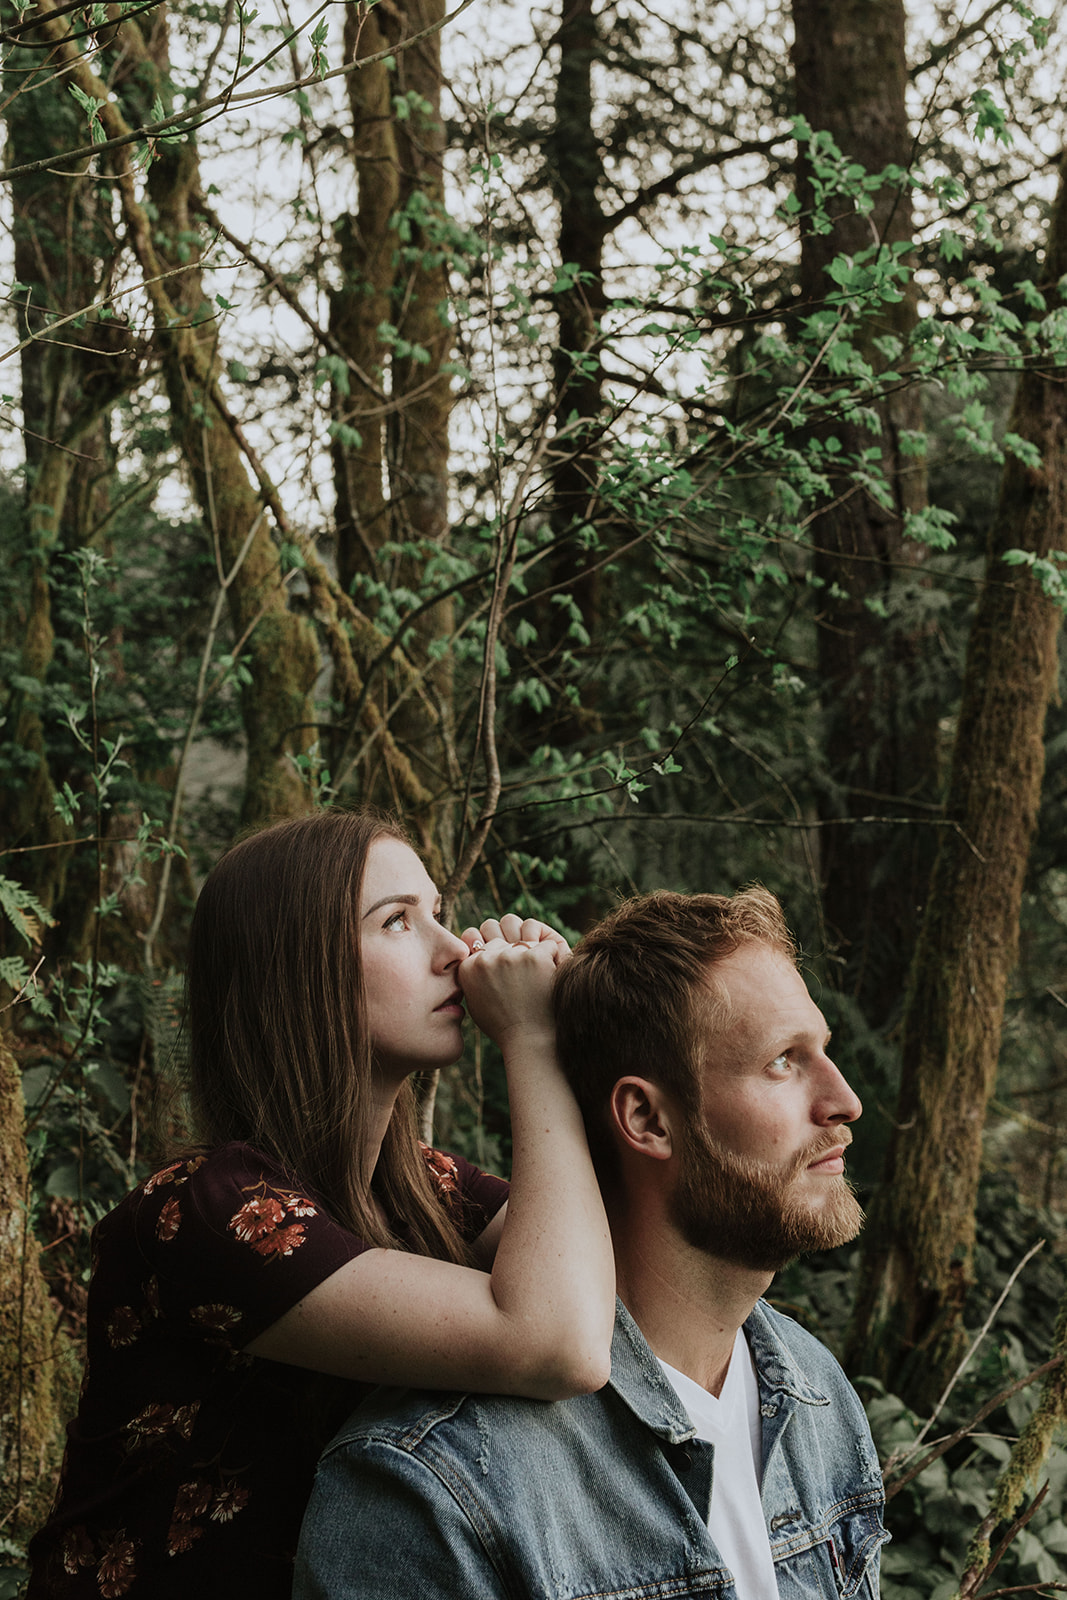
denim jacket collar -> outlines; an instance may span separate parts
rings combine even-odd
[[[659,1363],[626,1307],[618,1300],[612,1348],[612,1366],[610,1384],[634,1415],[667,1443],[677,1445],[694,1438],[696,1430],[677,1395],[668,1382]],[[757,1369],[761,1400],[765,1407],[775,1390],[810,1406],[829,1406],[829,1397],[812,1386],[801,1373],[784,1342],[772,1326],[761,1301],[757,1303],[744,1326]]]

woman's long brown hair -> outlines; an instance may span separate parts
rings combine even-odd
[[[407,840],[397,823],[369,812],[323,811],[273,825],[240,841],[220,859],[203,886],[193,919],[187,979],[190,1056],[190,1099],[196,1137],[202,1149],[240,1140],[277,1159],[320,1199],[335,1219],[372,1244],[396,1248],[400,1241],[381,1223],[361,1161],[369,1114],[372,1060],[359,949],[360,899],[368,848],[381,836]],[[399,1095],[374,1174],[374,1189],[389,1214],[407,1225],[415,1251],[465,1263],[470,1255],[438,1197],[417,1141],[414,1093],[407,1082]]]

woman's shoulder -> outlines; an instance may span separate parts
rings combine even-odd
[[[366,1248],[364,1242],[333,1220],[282,1163],[244,1143],[184,1155],[164,1164],[97,1226],[94,1235],[94,1271],[91,1298],[101,1307],[145,1301],[174,1323],[205,1330],[206,1336],[232,1335],[243,1346],[311,1289]]]
[[[132,1243],[143,1255],[153,1255],[159,1245],[172,1242],[181,1228],[195,1222],[197,1229],[219,1237],[230,1235],[260,1241],[268,1232],[273,1238],[272,1251],[303,1237],[306,1219],[318,1216],[320,1208],[281,1162],[244,1142],[236,1141],[212,1149],[188,1151],[161,1165],[95,1226],[93,1237],[95,1258]]]
[[[240,1140],[210,1149],[192,1149],[174,1156],[136,1186],[103,1221],[139,1214],[150,1201],[152,1210],[157,1210],[184,1191],[202,1201],[214,1194],[230,1196],[260,1184],[295,1191],[301,1187],[278,1161]]]

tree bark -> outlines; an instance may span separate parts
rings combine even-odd
[[[114,272],[119,245],[111,225],[110,201],[90,172],[60,175],[47,169],[12,180],[14,272],[22,288],[17,298],[22,408],[25,432],[27,546],[19,563],[24,570],[19,673],[2,698],[13,750],[20,769],[0,789],[1,841],[13,845],[33,841],[56,846],[24,857],[20,866],[23,882],[46,906],[53,907],[63,893],[70,853],[63,845],[70,833],[54,806],[55,785],[72,774],[52,772],[40,704],[54,659],[53,566],[56,556],[83,548],[91,541],[107,502],[106,479],[113,460],[107,425],[108,410],[135,378],[137,365],[122,317],[104,322],[89,310]],[[21,44],[5,61],[6,123],[12,157],[17,164],[61,152],[79,141],[78,117],[65,82],[42,63],[42,36],[24,29]],[[85,310],[82,324],[67,323],[51,337],[50,322]],[[0,11],[5,20],[14,15],[5,5]]]
[[[452,352],[452,331],[447,309],[449,253],[443,183],[444,128],[441,119],[440,35],[436,32],[396,55],[392,71],[382,60],[348,77],[357,203],[338,225],[342,286],[332,295],[331,332],[350,362],[347,374],[333,389],[335,421],[359,434],[358,443],[339,432],[333,446],[339,577],[347,592],[364,576],[393,588],[419,589],[427,566],[448,533],[450,379],[441,369]],[[460,777],[453,746],[453,675],[449,654],[436,648],[453,633],[453,607],[444,601],[416,617],[403,647],[383,663],[354,643],[357,677],[339,696],[349,721],[360,700],[362,733],[373,737],[356,779],[360,798],[403,807],[434,870],[441,873],[452,854],[454,810],[441,798],[458,789]],[[400,0],[367,13],[348,8],[345,53],[351,57],[370,56],[441,20],[444,0]],[[355,739],[351,727],[331,764],[345,771]],[[401,543],[409,553],[386,556],[383,546]],[[396,329],[396,342],[381,333],[383,323]]]
[[[827,785],[819,797],[820,819],[868,814],[875,796],[879,811],[893,812],[895,799],[934,801],[937,797],[937,714],[923,662],[925,631],[909,620],[915,606],[893,604],[903,588],[893,569],[920,561],[921,549],[903,538],[904,515],[925,504],[925,462],[900,451],[900,434],[923,429],[921,390],[915,385],[902,387],[875,407],[881,428],[875,433],[844,423],[824,428],[838,437],[845,457],[876,445],[894,504],[885,508],[851,482],[846,469],[831,483],[831,502],[811,527],[814,573],[822,585],[818,634],[818,673],[822,697]],[[793,0],[796,106],[815,130],[827,130],[843,153],[871,172],[910,164],[911,139],[906,108],[905,16],[901,0]],[[916,828],[823,828],[821,835],[824,915],[828,929],[844,951],[844,980],[872,1022],[881,1024],[900,1003],[933,853],[930,831]],[[837,255],[912,240],[913,227],[909,188],[883,185],[868,216],[839,199],[833,229],[824,235],[804,227],[801,239],[801,282],[805,310],[814,309],[832,286],[825,270]],[[858,346],[877,371],[888,365],[873,341],[886,333],[906,342],[918,319],[914,282],[900,301],[875,308],[859,329]],[[809,170],[803,158],[798,170],[798,194],[806,212],[814,202]]]
[[[571,536],[587,517],[597,478],[597,462],[588,437],[600,413],[603,377],[596,343],[604,305],[603,250],[606,228],[602,198],[603,160],[594,125],[593,67],[598,53],[598,35],[593,0],[565,0],[556,40],[560,54],[556,83],[554,128],[547,149],[559,213],[558,255],[560,266],[578,268],[576,284],[558,296],[559,342],[554,361],[557,464],[553,473],[553,528],[564,540],[553,568],[552,582],[568,581],[588,632],[595,629],[599,590],[599,572],[581,573],[580,546]],[[551,633],[560,632],[559,611],[551,609],[545,621]]]
[[[47,1512],[61,1445],[62,1411],[72,1396],[64,1391],[70,1386],[55,1310],[49,1300],[39,1262],[39,1248],[29,1219],[30,1187],[24,1129],[24,1107],[18,1067],[5,1041],[0,1038],[0,1190],[5,1202],[0,1232],[0,1523],[6,1536],[20,1543],[29,1536]]]
[[[356,575],[376,576],[377,552],[391,536],[384,472],[384,412],[387,408],[385,371],[390,356],[378,333],[380,325],[392,321],[396,236],[390,224],[399,204],[400,186],[396,128],[391,102],[393,80],[384,59],[349,75],[346,81],[353,124],[352,152],[357,185],[356,206],[338,222],[342,285],[331,297],[331,331],[351,362],[346,380],[333,382],[334,419],[360,434],[358,446],[336,437],[333,445],[338,573],[343,587],[350,593]],[[345,59],[376,55],[388,46],[384,27],[396,18],[384,9],[361,16],[359,7],[346,7]]]
[[[903,1025],[901,1093],[887,1163],[868,1229],[857,1307],[847,1353],[850,1371],[875,1374],[919,1408],[936,1399],[961,1350],[963,1300],[971,1284],[975,1210],[986,1109],[994,1088],[1008,980],[1016,960],[1021,899],[1044,773],[1043,724],[1056,681],[1060,614],[1025,568],[1005,565],[1004,552],[1018,548],[1040,557],[1067,548],[1067,413],[1063,400],[1064,374],[1029,370],[1020,379],[1009,427],[1038,448],[1044,465],[1036,470],[1008,457],[987,549],[986,576],[970,637],[946,811],[959,830],[943,829],[921,931],[914,957]],[[1053,295],[1067,267],[1067,167],[1065,163],[1051,220],[1043,277]]]

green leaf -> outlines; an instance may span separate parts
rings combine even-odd
[[[42,928],[54,926],[54,918],[31,892],[15,881],[4,877],[0,877],[0,910],[28,947],[39,942]]]
[[[1008,125],[1006,112],[997,102],[989,90],[982,88],[972,93],[970,105],[975,114],[975,138],[981,140],[988,132],[993,135],[994,141],[1010,147],[1013,141]]]
[[[21,989],[30,976],[30,969],[24,958],[20,956],[0,957],[0,984],[6,985],[10,988],[17,991]]]
[[[955,514],[941,507],[928,506],[918,511],[906,511],[904,522],[904,537],[935,549],[948,549],[955,545],[956,539],[950,530],[952,524],[958,520]]]
[[[954,231],[948,228],[943,228],[940,233],[939,238],[940,253],[945,260],[949,262],[962,260],[964,255],[964,242]]]
[[[1013,432],[1009,431],[1004,434],[1003,441],[1004,449],[1015,457],[1026,466],[1036,471],[1040,471],[1043,465],[1042,457],[1040,452],[1034,443]]]
[[[337,441],[343,448],[355,451],[362,449],[363,443],[363,435],[350,426],[339,421],[330,421],[327,429],[329,436]]]

